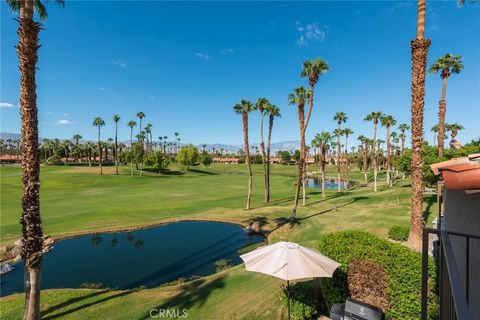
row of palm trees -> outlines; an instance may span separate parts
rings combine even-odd
[[[254,103],[253,103],[245,99],[234,105],[233,109],[235,113],[241,115],[242,119],[242,124],[244,135],[244,146],[245,162],[247,166],[248,174],[248,185],[246,209],[249,210],[251,207],[251,199],[253,183],[253,176],[251,166],[249,139],[249,118],[248,116],[250,112],[259,111],[260,115],[260,130],[261,142],[260,146],[262,158],[262,163],[264,178],[264,183],[265,203],[269,203],[270,199],[270,169],[271,147],[271,142],[274,120],[276,117],[280,117],[280,109],[265,98],[260,98]],[[264,133],[264,116],[268,116],[268,132],[267,145],[265,148]]]

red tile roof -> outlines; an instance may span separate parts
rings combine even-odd
[[[430,166],[433,172],[437,175],[441,173],[446,185],[447,189],[460,190],[480,190],[480,153],[472,154],[466,157],[457,158],[434,164]]]

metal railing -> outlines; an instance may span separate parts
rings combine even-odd
[[[480,236],[443,230],[428,228],[424,228],[423,237],[422,260],[422,305],[421,320],[427,320],[428,310],[428,273],[429,251],[429,238],[430,234],[437,234],[439,241],[439,250],[438,254],[439,276],[440,320],[448,320],[452,319],[467,320],[471,320],[472,316],[470,312],[469,305],[470,263],[470,239],[480,239]],[[457,236],[465,239],[465,283],[462,283],[461,275],[455,259],[454,252],[451,241],[451,236]]]

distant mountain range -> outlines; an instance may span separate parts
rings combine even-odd
[[[280,150],[285,151],[293,151],[299,148],[300,142],[293,140],[291,141],[287,141],[275,142],[271,144],[271,151],[273,154]],[[225,151],[229,153],[237,153],[241,149],[243,149],[243,145],[237,145],[227,144],[216,143],[212,144],[206,144],[206,149],[209,150],[215,148],[215,150],[219,150],[223,149]],[[0,132],[0,139],[7,140],[7,139],[18,140],[20,139],[20,134],[14,133]],[[259,147],[259,143],[251,143],[251,148],[257,146]],[[196,146],[200,149],[203,148],[202,144]],[[128,145],[130,141],[124,141],[124,143]],[[39,137],[40,143],[44,138]]]

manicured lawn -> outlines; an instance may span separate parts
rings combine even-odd
[[[121,168],[121,176],[115,176],[111,167],[105,168],[105,175],[99,176],[96,168],[80,167],[42,167],[41,206],[45,233],[55,237],[104,230],[111,230],[184,219],[207,219],[229,221],[242,223],[250,218],[260,216],[267,221],[266,229],[274,230],[269,237],[270,242],[284,239],[315,248],[320,234],[340,230],[351,229],[362,230],[385,236],[391,225],[409,225],[410,180],[399,181],[391,188],[384,187],[382,179],[378,193],[362,185],[363,174],[357,171],[351,172],[350,179],[360,181],[352,191],[339,193],[329,190],[326,199],[322,199],[318,189],[308,189],[307,206],[298,209],[298,223],[293,226],[284,223],[290,214],[294,187],[295,166],[285,166],[277,165],[272,168],[272,202],[270,206],[264,206],[261,166],[254,166],[254,183],[253,210],[247,211],[243,209],[245,205],[247,179],[244,165],[214,165],[208,168],[200,167],[185,173],[177,172],[174,166],[168,174],[147,173],[142,177],[129,178],[129,167]],[[270,277],[245,272],[241,265],[232,269],[187,284],[124,292],[80,289],[46,290],[42,296],[46,319],[60,318],[73,319],[134,319],[149,318],[148,312],[152,307],[189,308],[189,318],[199,319],[210,318],[280,318],[282,311],[279,300],[280,282]],[[1,170],[1,233],[2,247],[21,237],[19,224],[21,187],[19,167],[3,166]],[[21,313],[22,295],[15,295],[1,299],[2,319],[17,319]],[[434,196],[425,198],[426,209],[430,212],[435,212]],[[329,176],[335,176],[335,168],[329,168]],[[310,166],[309,171],[317,170],[315,166]],[[429,214],[428,221],[433,219],[434,214]]]

